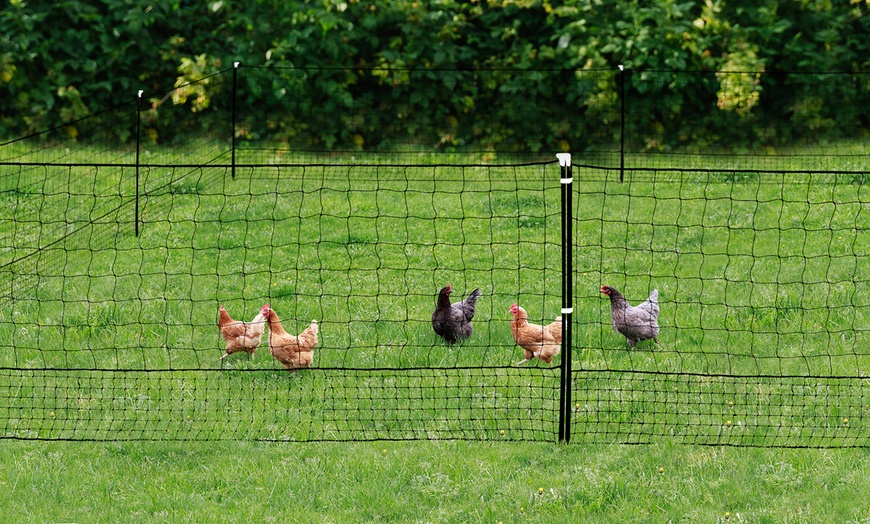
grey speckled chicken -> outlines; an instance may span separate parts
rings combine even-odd
[[[449,297],[453,290],[449,284],[440,290],[437,300],[436,308],[432,315],[431,320],[433,330],[447,342],[451,344],[470,337],[473,331],[473,327],[471,323],[476,311],[476,301],[483,293],[477,288],[463,301],[451,304]]]
[[[637,342],[652,339],[658,344],[657,336],[659,332],[658,318],[660,311],[658,304],[658,290],[654,289],[647,300],[637,306],[631,306],[620,292],[611,286],[602,286],[601,292],[610,297],[612,326],[619,333],[625,336],[630,347],[634,348]]]

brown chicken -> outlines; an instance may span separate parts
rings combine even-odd
[[[560,352],[562,339],[562,316],[556,317],[555,321],[545,326],[529,323],[527,312],[517,304],[513,304],[510,309],[513,318],[511,322],[511,329],[515,342],[524,349],[524,360],[517,364],[522,364],[536,357],[545,363],[551,363],[553,357]]]
[[[313,363],[313,350],[318,342],[318,333],[319,329],[317,320],[312,320],[309,326],[297,336],[289,334],[285,331],[276,312],[267,304],[263,306],[262,311],[269,329],[268,342],[270,352],[274,358],[283,364],[286,369],[291,370],[308,367]]]
[[[602,286],[601,292],[610,297],[611,305],[611,319],[613,328],[619,333],[625,336],[630,348],[634,348],[637,342],[652,339],[658,344],[657,336],[659,332],[658,318],[660,311],[658,303],[658,290],[654,288],[647,300],[637,306],[631,306],[620,292],[611,286]]]
[[[226,343],[225,353],[220,358],[221,361],[231,354],[237,352],[246,351],[251,357],[260,344],[265,328],[265,323],[262,309],[250,322],[237,321],[231,318],[223,305],[219,305],[219,320],[218,325],[221,336],[225,339]]]

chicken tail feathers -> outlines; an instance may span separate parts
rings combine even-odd
[[[474,316],[476,312],[476,303],[478,299],[483,294],[479,288],[475,288],[469,295],[461,304],[461,306],[465,314],[466,319],[470,321]]]
[[[658,318],[660,310],[658,302],[659,293],[657,289],[654,289],[649,296],[647,300],[637,306],[638,310],[639,309],[645,310],[651,314],[653,318]]]

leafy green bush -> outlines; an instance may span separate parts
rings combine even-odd
[[[228,114],[232,103],[220,82],[184,87],[192,81],[231,68],[233,62],[281,71],[269,84],[248,79],[238,103],[287,116],[267,124],[259,116],[235,133],[247,140],[267,133],[314,147],[358,149],[388,148],[403,140],[443,148],[477,146],[542,150],[579,150],[614,140],[614,113],[623,101],[655,100],[626,125],[637,149],[668,149],[702,139],[707,142],[736,137],[766,143],[866,128],[869,118],[860,110],[870,102],[869,0],[736,1],[680,2],[675,0],[631,1],[605,5],[601,0],[570,0],[558,3],[540,0],[460,1],[448,0],[296,0],[143,2],[131,0],[80,1],[12,0],[0,13],[0,123],[10,137],[75,121],[90,113],[132,100],[141,88],[158,112],[172,102],[194,112]],[[819,83],[784,74],[821,72],[862,74],[846,81]],[[190,130],[162,123],[152,128],[157,139]],[[156,94],[172,86],[182,87],[169,101]],[[304,122],[313,111],[322,116],[316,125]],[[481,82],[470,72],[487,71]]]

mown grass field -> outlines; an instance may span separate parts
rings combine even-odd
[[[446,522],[689,521],[781,522],[862,521],[870,517],[860,481],[868,463],[863,450],[732,449],[721,445],[865,447],[867,423],[867,316],[868,189],[854,176],[716,171],[643,171],[620,183],[612,172],[575,169],[574,443],[555,446],[559,370],[540,364],[513,366],[522,356],[510,337],[507,307],[518,300],[538,323],[558,315],[561,298],[558,166],[417,168],[332,165],[239,169],[233,181],[225,168],[150,168],[141,176],[140,235],[135,235],[130,169],[12,171],[2,182],[4,304],[0,319],[3,436],[9,439],[132,440],[126,443],[4,442],[8,455],[0,481],[14,489],[6,513],[27,520],[221,520]],[[245,320],[267,301],[278,311],[290,331],[300,331],[312,317],[322,322],[314,369],[288,375],[263,347],[251,359],[241,354],[219,362],[223,346],[215,327],[218,303]],[[654,286],[662,294],[661,344],[646,343],[631,352],[609,326],[609,306],[597,291],[606,282],[639,303]],[[460,293],[483,288],[473,339],[451,348],[439,342],[427,324],[438,288],[449,281]],[[77,511],[55,502],[35,506],[22,503],[39,485],[53,488],[57,500],[86,500]],[[105,496],[109,480],[66,488],[80,470],[126,485]],[[289,443],[298,440],[372,440],[376,443]],[[392,443],[392,439],[469,440],[473,442]],[[134,501],[128,494],[145,492],[147,501]]]
[[[5,492],[0,508],[5,519],[20,522],[256,522],[537,523],[592,522],[603,523],[679,522],[684,523],[864,523],[870,515],[869,460],[866,450],[793,450],[673,445],[663,441],[643,446],[534,443],[450,442],[410,442],[261,444],[248,442],[130,442],[125,443],[5,442],[0,447],[0,480]]]

